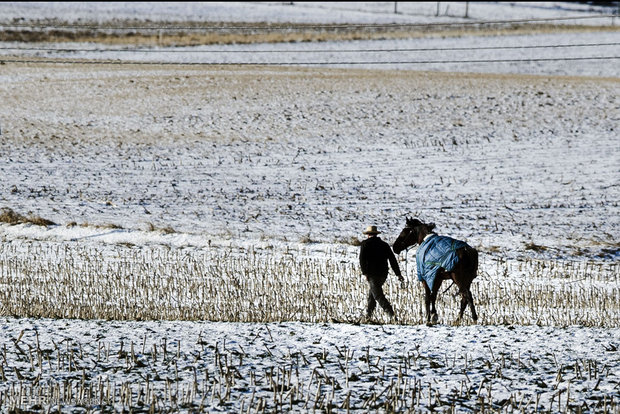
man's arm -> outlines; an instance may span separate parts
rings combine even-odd
[[[405,280],[404,279],[401,273],[399,265],[397,260],[392,250],[389,245],[387,245],[388,257],[389,262],[395,274],[401,282],[402,281]]]
[[[368,269],[367,248],[365,244],[366,243],[362,243],[360,249],[359,259],[360,265],[361,270],[363,274],[367,274],[368,273]]]

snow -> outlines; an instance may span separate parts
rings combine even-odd
[[[578,283],[582,290],[600,293],[616,310],[618,286],[620,171],[618,138],[620,67],[615,60],[554,61],[545,59],[619,56],[617,18],[573,20],[574,25],[605,25],[606,29],[572,32],[299,43],[202,46],[121,51],[119,47],[76,43],[38,44],[0,43],[0,56],[29,59],[35,57],[106,59],[126,62],[200,63],[188,66],[3,64],[0,68],[0,206],[50,219],[58,225],[0,224],[2,278],[37,251],[40,268],[66,258],[60,252],[74,248],[78,257],[89,247],[104,257],[146,257],[162,247],[195,258],[204,252],[283,257],[294,256],[356,264],[358,249],[353,242],[367,225],[376,224],[391,243],[409,215],[436,222],[438,233],[465,240],[481,252],[480,290],[496,282],[507,293],[521,284],[547,286],[568,291]],[[202,404],[207,411],[242,411],[262,399],[272,411],[281,397],[270,388],[267,371],[289,373],[301,399],[282,408],[309,411],[318,395],[341,407],[350,392],[350,406],[360,408],[375,395],[377,404],[385,404],[395,382],[418,388],[422,399],[401,399],[401,404],[421,411],[446,410],[453,403],[459,412],[476,411],[485,400],[497,411],[512,398],[532,409],[536,404],[548,410],[598,412],[613,395],[617,403],[620,332],[613,314],[604,328],[549,322],[562,311],[576,320],[595,318],[549,300],[541,306],[539,324],[523,305],[524,324],[486,324],[492,317],[483,309],[480,325],[451,326],[449,320],[455,309],[439,308],[446,316],[439,326],[297,322],[247,323],[196,321],[114,321],[3,317],[0,321],[0,348],[4,349],[2,396],[33,381],[51,387],[70,379],[77,389],[80,382],[132,387],[134,404],[146,377],[161,405],[188,412]],[[466,20],[462,2],[441,2],[441,15],[435,17],[437,2],[399,2],[397,15],[393,3],[246,3],[0,2],[0,24],[56,19],[79,23],[114,20],[333,23],[428,23],[568,17],[615,13],[614,9],[562,2],[470,3]],[[77,398],[61,402],[68,413],[81,405],[103,410],[99,401],[79,405]],[[233,385],[231,403],[221,404],[222,380]],[[551,275],[574,264],[584,274]],[[499,60],[485,63],[419,63],[419,62]],[[387,296],[400,305],[400,297],[390,284]],[[190,395],[189,407],[179,405],[184,390]],[[437,406],[434,389],[448,404]],[[30,47],[82,50],[24,50]],[[117,412],[125,407],[118,398],[113,401]],[[253,66],[212,66],[244,62]],[[363,311],[364,302],[346,305]],[[416,278],[410,261],[408,280]],[[26,406],[47,409],[47,402]],[[421,303],[409,303],[414,314]]]
[[[270,369],[279,384],[287,383],[301,394],[291,404],[284,398],[283,408],[288,411],[312,411],[321,378],[327,396],[334,384],[338,384],[330,400],[338,409],[344,406],[348,393],[351,407],[361,407],[372,394],[378,395],[402,376],[408,378],[410,388],[417,386],[423,398],[413,408],[431,410],[427,402],[434,399],[432,390],[438,391],[462,411],[469,411],[465,395],[469,392],[481,400],[490,395],[495,402],[515,398],[533,411],[535,400],[538,407],[561,406],[560,412],[566,409],[566,394],[559,400],[557,396],[567,392],[573,396],[582,394],[586,404],[592,407],[604,397],[614,395],[618,377],[604,372],[614,367],[593,361],[618,362],[611,356],[617,351],[619,330],[574,327],[560,333],[557,328],[468,326],[457,328],[439,326],[431,329],[424,326],[358,326],[342,324],[311,324],[295,323],[251,324],[173,321],[133,322],[111,321],[19,320],[5,319],[1,328],[3,345],[11,349],[17,345],[24,349],[40,349],[47,354],[50,373],[42,376],[30,370],[30,362],[16,353],[11,353],[7,364],[28,377],[38,377],[41,384],[68,381],[78,384],[84,378],[96,384],[113,384],[118,389],[127,384],[138,395],[138,385],[146,378],[152,378],[152,391],[166,396],[166,383],[155,378],[167,378],[178,397],[197,386],[196,399],[209,412],[237,411],[242,405],[247,409],[251,399],[277,400],[281,395],[274,392],[267,379]],[[215,377],[219,369],[235,371],[232,388],[235,404],[221,404],[217,394],[218,384],[205,379]],[[65,349],[73,351],[73,369],[54,369],[63,362],[57,358]],[[116,404],[116,410],[127,409],[129,404]],[[93,408],[100,407],[99,397],[94,397]],[[411,399],[409,389],[401,403]],[[79,399],[77,392],[71,391],[74,398]],[[541,339],[545,345],[541,351]]]
[[[104,22],[119,19],[133,19],[139,21],[182,21],[235,22],[308,23],[421,23],[436,22],[437,2],[397,2],[397,13],[394,13],[394,2],[294,2],[290,4],[286,2],[178,2],[166,4],[156,4],[144,2],[5,2],[0,7],[0,15],[7,21],[18,21],[58,19],[70,22]],[[595,6],[570,2],[470,2],[468,15],[470,19],[490,21],[494,20],[543,19],[608,15],[614,15],[616,8]],[[439,21],[464,21],[465,7],[464,2],[440,2]]]
[[[470,36],[438,38],[315,43],[234,45],[222,46],[203,46],[176,48],[148,48],[125,50],[116,46],[104,49],[74,44],[55,45],[55,50],[35,50],[22,52],[24,56],[47,57],[62,59],[99,59],[113,61],[180,63],[195,65],[237,64],[256,65],[264,64],[365,69],[394,69],[456,72],[542,74],[570,76],[591,76],[617,78],[620,72],[619,65],[589,58],[618,57],[618,31],[563,34],[504,36],[500,38],[489,36]],[[1,54],[14,54],[16,49],[4,49]],[[522,49],[503,49],[507,45],[519,45]],[[17,48],[16,43],[5,43],[5,48]],[[569,64],[564,60],[553,60],[571,58],[575,64]],[[62,50],[66,48],[75,48],[77,52]],[[561,47],[567,45],[585,45],[577,47]],[[367,50],[374,52],[359,52]]]
[[[85,25],[94,20],[100,23],[113,22],[124,19],[150,22],[157,21],[253,22],[323,24],[438,24],[514,21],[533,19],[567,19],[549,22],[594,28],[574,33],[529,34],[510,36],[430,36],[426,38],[337,42],[294,42],[266,44],[201,46],[179,48],[135,48],[67,43],[61,44],[28,45],[35,50],[25,50],[17,43],[2,43],[0,55],[42,56],[63,59],[95,59],[121,61],[197,64],[248,64],[307,65],[323,67],[342,67],[419,70],[455,72],[516,73],[611,77],[618,77],[617,61],[595,59],[618,57],[618,20],[615,8],[569,3],[537,2],[498,3],[488,2],[470,2],[468,9],[468,18],[464,18],[466,2],[440,2],[439,13],[436,2],[404,2],[397,5],[398,13],[394,13],[394,3],[387,2],[369,3],[309,2],[293,3],[177,2],[167,5],[143,3],[107,3],[18,2],[0,4],[0,13],[7,29],[12,24],[24,25],[31,21],[44,21],[52,19]]]
[[[535,254],[522,249],[529,243],[547,246],[546,255],[568,259],[604,256],[618,238],[617,199],[616,82],[573,79],[519,78],[513,79],[398,72],[386,79],[383,72],[326,71],[314,78],[286,69],[182,70],[171,73],[161,69],[151,70],[92,68],[86,78],[80,68],[56,68],[55,72],[8,68],[4,72],[10,92],[19,84],[20,98],[4,115],[3,151],[12,162],[2,165],[4,205],[24,214],[31,212],[63,225],[53,229],[9,228],[5,232],[40,232],[40,238],[77,239],[84,228],[67,224],[115,225],[131,231],[170,227],[184,237],[247,240],[271,239],[277,242],[299,243],[304,237],[325,244],[357,237],[368,221],[377,223],[393,241],[407,216],[418,213],[437,224],[439,232],[468,240],[479,249],[499,248],[503,256],[516,257]],[[31,131],[27,146],[13,132],[27,127]],[[98,90],[84,102],[73,99],[84,90]],[[115,232],[114,237],[132,238],[132,234]],[[40,82],[49,82],[50,88],[39,89]],[[74,140],[57,139],[69,133]]]

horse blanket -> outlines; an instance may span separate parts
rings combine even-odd
[[[439,269],[442,268],[450,272],[458,262],[458,257],[455,250],[468,245],[467,243],[445,236],[439,236],[433,233],[423,241],[416,253],[417,272],[419,281],[425,281],[432,291],[435,278]]]

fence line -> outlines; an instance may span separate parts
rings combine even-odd
[[[599,61],[612,60],[619,60],[620,56],[595,56],[591,57],[536,58],[512,59],[485,59],[463,60],[429,60],[407,61],[343,61],[321,62],[217,62],[176,62],[154,61],[141,61],[97,60],[92,59],[76,60],[40,59],[26,59],[0,58],[0,64],[20,63],[25,64],[100,65],[165,65],[188,66],[323,66],[327,65],[331,66],[346,65],[410,65],[443,64],[494,63],[550,62],[557,61],[576,61],[595,60]]]
[[[620,42],[604,43],[564,44],[540,45],[505,46],[454,47],[441,48],[397,48],[375,49],[288,49],[254,50],[250,49],[244,50],[198,50],[194,49],[190,50],[177,48],[173,49],[168,48],[162,49],[128,48],[117,49],[93,48],[42,47],[0,46],[0,50],[31,51],[64,52],[99,52],[160,53],[260,53],[375,53],[416,52],[459,51],[494,50],[544,49],[549,48],[601,47],[602,46],[619,46]]]

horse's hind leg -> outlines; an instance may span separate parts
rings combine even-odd
[[[472,313],[472,317],[475,323],[478,318],[473,301],[473,297],[471,291],[468,289],[460,292],[461,298],[460,310],[458,318],[458,321],[461,321],[465,310],[468,304],[469,305]]]
[[[472,313],[472,317],[475,323],[478,319],[478,317],[475,308],[471,291],[468,288],[467,292],[467,296],[466,298],[469,305]],[[462,315],[462,310],[461,312],[461,317]]]
[[[431,295],[431,323],[435,325],[438,321],[438,316],[435,305],[437,296],[437,292],[433,292]]]
[[[467,306],[468,302],[467,294],[463,292],[460,292],[461,298],[459,315],[457,321],[458,322],[460,322],[461,321],[465,310]]]
[[[471,312],[471,316],[475,323],[478,319],[478,315],[476,312],[476,308],[474,305],[474,298],[471,293],[471,289],[470,291],[468,287],[467,289],[463,289],[459,292],[461,296],[461,308],[459,312],[459,316],[456,322],[460,322],[463,318],[463,314],[465,313],[465,308],[469,305]]]

